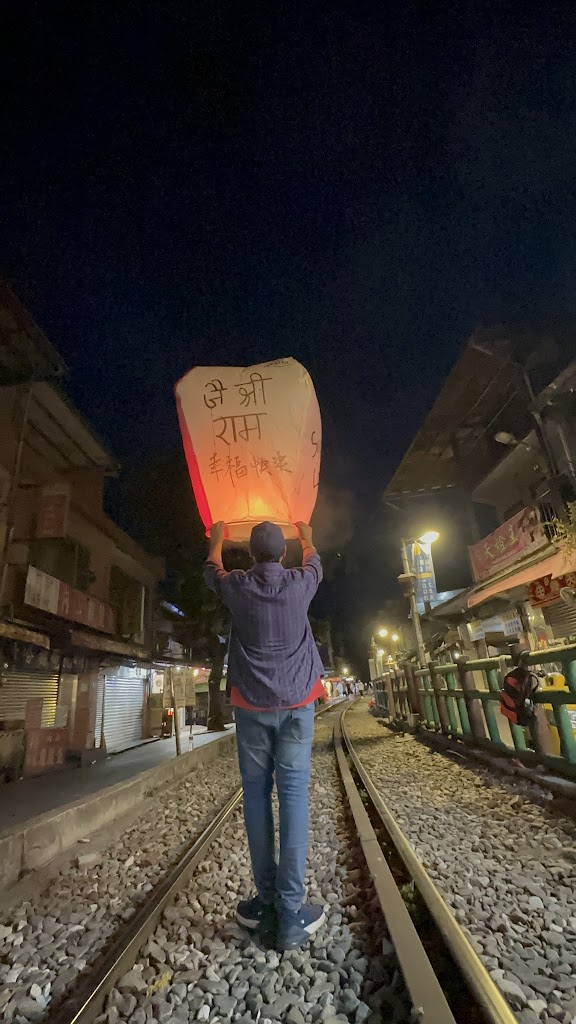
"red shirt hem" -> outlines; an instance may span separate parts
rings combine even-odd
[[[256,707],[248,703],[242,696],[236,687],[232,686],[230,693],[230,703],[233,707],[237,707],[245,710],[258,711],[291,710],[302,707],[314,702],[318,699],[326,698],[326,694],[323,685],[322,680],[318,679],[312,689],[304,700],[287,708],[277,709]]]

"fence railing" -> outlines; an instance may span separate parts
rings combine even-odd
[[[510,723],[500,714],[499,701],[503,679],[511,664],[511,659],[505,657],[476,660],[459,659],[457,663],[429,665],[426,669],[418,669],[409,662],[393,668],[374,682],[375,703],[379,714],[390,722],[404,727],[412,726],[511,754],[528,763],[540,762],[565,775],[576,779],[576,645],[533,652],[523,656],[524,661],[537,674],[542,676],[541,686],[534,698],[536,714],[532,726],[526,729]]]

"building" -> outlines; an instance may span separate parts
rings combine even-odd
[[[83,762],[127,747],[147,736],[148,699],[153,652],[153,611],[157,586],[164,574],[163,561],[148,556],[104,511],[105,477],[118,472],[118,464],[62,391],[64,364],[7,286],[1,286],[0,295],[0,769],[4,745],[12,776],[22,769],[29,775],[58,766],[71,757]]]
[[[576,508],[576,362],[565,355],[575,351],[576,344],[556,346],[548,335],[518,335],[500,330],[475,332],[465,347],[388,488],[386,493],[427,500],[440,489],[452,489],[467,510],[470,583],[466,589],[431,612],[431,618],[451,629],[451,647],[456,627],[462,652],[474,657],[500,653],[515,641],[534,648],[567,640],[576,633],[576,602],[570,601],[570,588],[576,579],[576,552],[566,535],[565,525]],[[480,523],[493,520],[490,531],[481,531]]]

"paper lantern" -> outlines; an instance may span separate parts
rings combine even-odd
[[[313,383],[306,369],[294,359],[289,358],[247,367],[196,367],[184,376],[176,386],[178,415],[189,472],[200,515],[208,532],[213,523],[222,520],[227,522],[229,539],[237,541],[247,540],[254,525],[265,520],[278,523],[287,539],[296,536],[292,524],[299,521],[309,522],[316,502],[321,458],[321,418]]]

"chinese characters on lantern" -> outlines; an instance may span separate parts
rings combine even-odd
[[[234,457],[227,455],[223,458],[219,457],[218,452],[214,451],[210,458],[209,466],[211,475],[215,476],[217,481],[224,477],[228,477],[234,484],[234,479],[240,479],[247,476],[249,472],[253,472],[257,478],[265,474],[271,475],[275,473],[282,474],[290,474],[294,471],[289,468],[287,456],[279,452],[275,453],[271,459],[252,457],[247,465],[238,455]],[[316,475],[314,486],[318,485]]]

